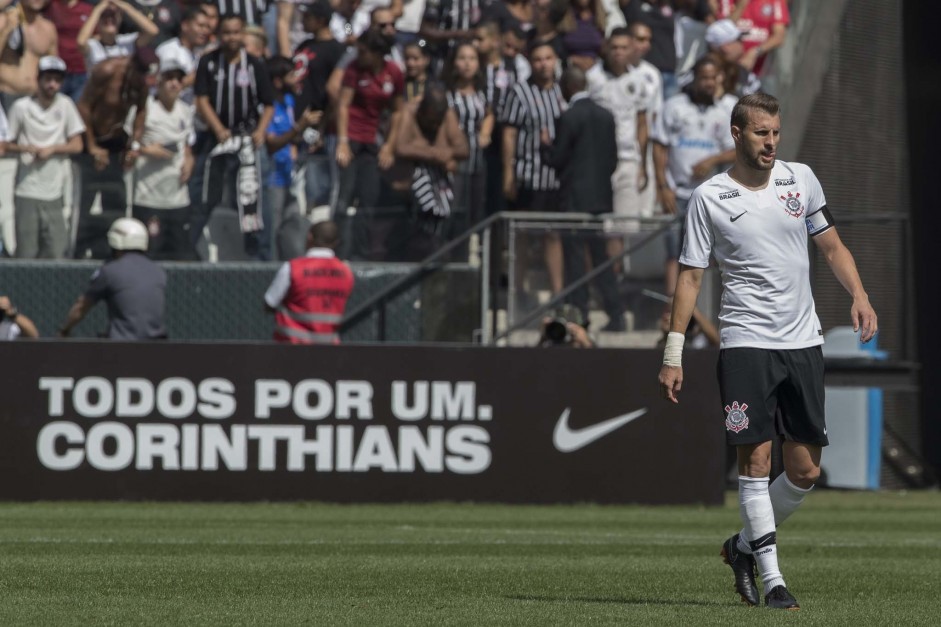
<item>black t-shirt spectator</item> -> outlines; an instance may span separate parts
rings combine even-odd
[[[632,0],[626,6],[622,5],[623,14],[628,24],[639,21],[645,24],[651,29],[652,35],[651,48],[645,59],[662,72],[674,72],[676,68],[676,53],[674,37],[674,19],[672,10],[668,5],[664,8],[638,0]]]
[[[197,97],[207,96],[222,124],[235,134],[253,132],[257,126],[260,118],[259,105],[273,105],[274,96],[273,89],[264,62],[242,50],[234,63],[228,63],[222,50],[217,50],[203,56],[199,62],[196,73],[194,92]]]
[[[296,102],[296,111],[301,112],[307,109],[323,111],[327,108],[328,100],[326,85],[329,77],[347,50],[346,45],[335,40],[321,41],[311,38],[298,45],[293,58],[298,79],[302,87],[302,91]]]

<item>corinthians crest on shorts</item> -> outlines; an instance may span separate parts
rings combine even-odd
[[[725,408],[727,415],[725,423],[728,430],[738,433],[747,428],[749,424],[749,420],[745,412],[749,405],[742,403],[741,405],[736,401],[730,405],[726,405]]]
[[[786,211],[793,217],[800,217],[804,212],[804,206],[800,199],[800,192],[795,193],[789,191],[786,196],[783,195],[779,197],[784,203]]]

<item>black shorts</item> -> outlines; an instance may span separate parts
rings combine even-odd
[[[728,444],[733,446],[762,443],[779,435],[790,441],[821,446],[828,445],[825,417],[824,366],[821,346],[789,350],[774,350],[754,348],[721,349],[718,364],[718,376]]]

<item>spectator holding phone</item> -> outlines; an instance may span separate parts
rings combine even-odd
[[[187,228],[190,199],[187,183],[192,173],[194,162],[191,146],[194,141],[193,106],[179,99],[187,71],[176,59],[170,58],[161,62],[156,94],[148,98],[139,158],[135,164],[135,182],[133,216],[147,227],[149,238],[149,254],[156,259],[190,260],[195,258]]]

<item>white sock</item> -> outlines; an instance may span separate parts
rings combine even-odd
[[[801,504],[806,496],[813,488],[803,489],[795,485],[787,478],[786,473],[781,473],[770,485],[768,489],[774,514],[775,528],[781,525]],[[751,539],[744,528],[740,533],[737,545],[739,551],[747,554],[751,553],[750,543]]]
[[[781,473],[769,487],[769,494],[774,512],[775,527],[780,526],[801,504],[806,496],[814,488],[803,489],[795,485],[787,478],[786,473]]]
[[[766,594],[773,588],[785,583],[779,569],[777,559],[774,513],[769,492],[768,478],[755,478],[739,476],[739,493],[740,511],[748,538],[756,538],[750,542],[751,551],[755,557]]]

